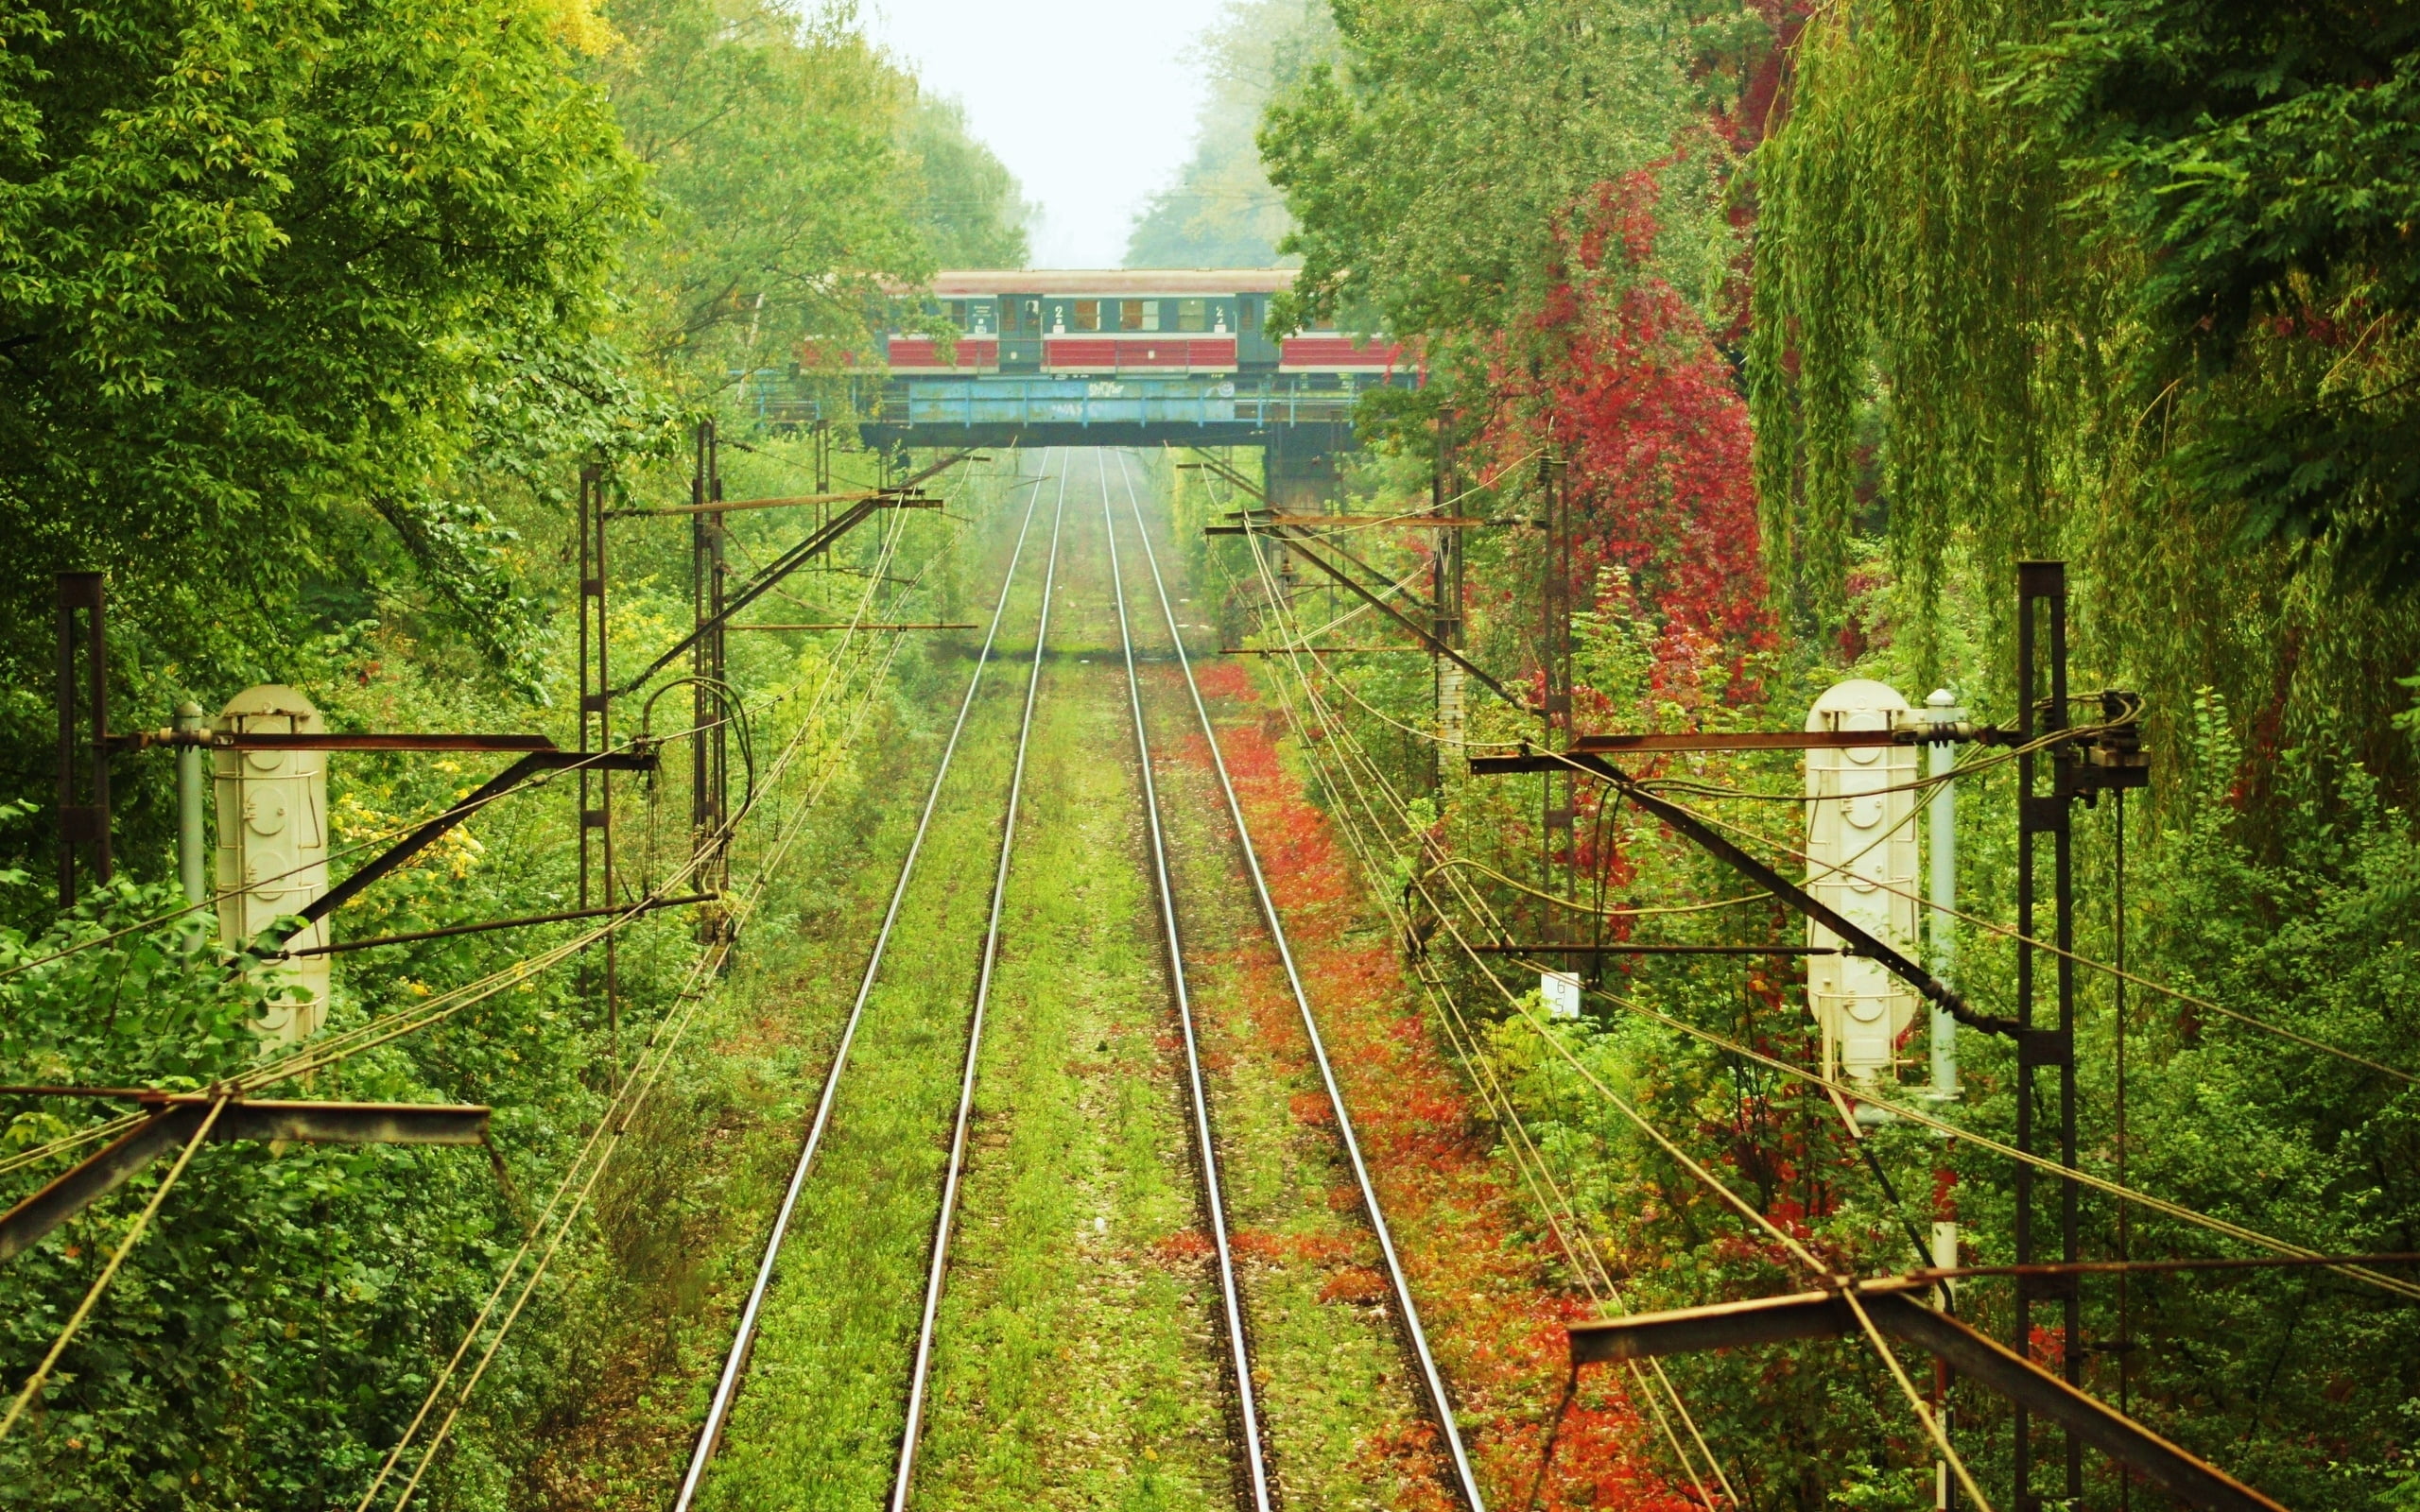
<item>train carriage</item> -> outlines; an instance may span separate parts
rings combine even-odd
[[[955,340],[895,330],[883,338],[885,368],[892,376],[1203,377],[1346,373],[1391,376],[1407,372],[1405,352],[1393,342],[1364,340],[1334,331],[1309,331],[1273,341],[1266,333],[1270,298],[1291,286],[1291,269],[1197,269],[1189,270],[992,270],[942,272],[930,287],[928,310],[956,330]]]

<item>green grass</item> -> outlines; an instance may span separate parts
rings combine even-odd
[[[904,1377],[918,1315],[1007,782],[1023,682],[1014,661],[993,666],[971,716],[836,1103],[833,1121],[792,1222],[747,1377],[701,1502],[709,1508],[867,1508],[886,1491],[904,1412]],[[1029,646],[1048,515],[1045,506],[1001,634],[1004,647]]]
[[[1396,1329],[1382,1308],[1321,1297],[1341,1275],[1377,1265],[1376,1244],[1351,1199],[1351,1179],[1278,958],[1252,892],[1181,675],[1171,660],[1146,670],[1144,696],[1180,904],[1181,925],[1211,1090],[1233,1227],[1244,1243],[1241,1278],[1255,1339],[1254,1361],[1277,1488],[1289,1510],[1396,1506],[1402,1491],[1404,1461],[1391,1451],[1422,1434],[1426,1421]],[[1167,651],[1167,625],[1133,541],[1120,489],[1121,544],[1138,650]],[[1179,562],[1147,500],[1145,509],[1172,596],[1185,593]]]
[[[1141,806],[1096,508],[1077,509],[1074,485],[1063,583],[1029,758],[1026,805],[1004,919],[1003,956],[980,1067],[975,1143],[940,1330],[935,1401],[917,1482],[917,1505],[956,1508],[1197,1508],[1233,1504],[1234,1468],[1226,1436],[1213,1285],[1197,1248],[1170,1239],[1199,1233],[1199,1216],[1167,988],[1145,857]]]

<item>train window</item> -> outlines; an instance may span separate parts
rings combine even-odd
[[[1074,301],[1071,327],[1076,331],[1096,332],[1100,329],[1100,301],[1093,300]]]
[[[1161,301],[1142,301],[1141,329],[1147,332],[1155,332],[1161,330]]]
[[[1177,301],[1178,312],[1177,329],[1182,332],[1202,332],[1208,330],[1208,301],[1197,298]]]
[[[944,313],[951,325],[960,331],[965,330],[967,316],[967,301],[960,299],[945,301]]]
[[[1121,331],[1140,331],[1144,329],[1144,301],[1136,299],[1119,301],[1118,327]]]
[[[1246,333],[1257,330],[1259,311],[1257,300],[1249,297],[1238,300],[1239,329]]]

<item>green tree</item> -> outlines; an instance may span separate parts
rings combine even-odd
[[[1483,367],[1546,306],[1564,260],[1559,249],[1598,185],[1651,166],[1666,180],[1658,271],[1707,310],[1720,302],[1733,251],[1720,194],[1732,156],[1721,135],[1703,129],[1705,108],[1737,91],[1730,73],[1694,69],[1695,52],[1680,41],[1704,31],[1709,43],[1747,25],[1728,9],[1719,22],[1656,0],[1600,0],[1578,7],[1530,7],[1498,0],[1341,0],[1334,9],[1345,66],[1318,65],[1270,111],[1260,139],[1271,180],[1285,192],[1298,227],[1283,249],[1303,255],[1298,308],[1312,315],[1342,314],[1431,344],[1433,359],[1474,358]]]
[[[1020,184],[992,150],[970,133],[962,105],[954,100],[921,94],[906,116],[902,139],[922,193],[912,201],[931,259],[938,268],[1005,268],[1024,266],[1029,256],[1028,230],[1037,209],[1024,198]]]
[[[2408,610],[2414,533],[2411,456],[2414,253],[2408,239],[2412,23],[2359,6],[2287,9],[2145,0],[2141,4],[1916,5],[1870,0],[1813,15],[1794,49],[1789,114],[1757,161],[1754,387],[1767,548],[1808,626],[1838,623],[1860,530],[1888,538],[1900,631],[1917,642],[1919,677],[1953,675],[1937,634],[1948,596],[2004,601],[2006,561],[2021,554],[2069,558],[2089,607],[2079,622],[2093,675],[2152,690],[2156,745],[2174,752],[2196,689],[2215,686],[2236,714],[2257,792],[2286,747],[2325,738],[2409,795],[2410,749],[2388,727],[2403,701],[2393,680],[2420,660],[2420,628]]]
[[[594,67],[636,157],[648,166],[651,217],[626,249],[631,350],[687,403],[731,388],[740,371],[825,359],[861,346],[891,294],[925,281],[942,261],[1022,263],[1025,208],[1013,180],[986,148],[969,139],[957,106],[923,98],[915,82],[868,42],[843,9],[799,13],[771,0],[621,0],[606,13],[623,40]]]
[[[1236,0],[1192,51],[1207,73],[1209,92],[1199,114],[1193,152],[1170,187],[1154,196],[1131,233],[1125,263],[1133,267],[1247,267],[1279,266],[1298,261],[1276,250],[1294,225],[1279,192],[1269,180],[1254,138],[1270,103],[1300,84],[1313,66],[1335,60],[1335,26],[1325,0]]]
[[[799,339],[857,335],[887,281],[916,279],[930,270],[929,252],[910,221],[896,214],[908,163],[898,124],[912,101],[911,88],[840,15],[801,15],[762,0],[628,0],[608,13],[622,41],[594,68],[636,158],[648,167],[650,218],[625,249],[631,350],[689,400],[726,387],[740,369],[784,363]]]
[[[2101,222],[2148,254],[2135,302],[2151,332],[2145,376],[2217,389],[2207,439],[2184,458],[2186,482],[2198,493],[2245,499],[2247,535],[2329,547],[2351,580],[2400,593],[2420,586],[2420,374],[2411,325],[2420,309],[2420,254],[2410,234],[2420,202],[2411,165],[2420,149],[2420,19],[2406,9],[2334,3],[2285,9],[2212,0],[2127,0],[2062,19],[2018,76],[2025,103],[2042,111],[2059,146],[2079,159]]]
[[[34,790],[45,762],[51,573],[108,566],[123,694],[153,719],[185,689],[206,697],[270,673],[308,618],[299,596],[312,581],[412,583],[455,599],[462,626],[504,656],[527,630],[485,514],[441,501],[487,395],[531,370],[579,370],[601,317],[613,252],[635,208],[635,176],[602,101],[569,76],[564,27],[579,15],[538,0],[139,0],[105,8],[12,4],[0,24],[0,535],[11,543],[0,570],[1,778],[13,792]]]

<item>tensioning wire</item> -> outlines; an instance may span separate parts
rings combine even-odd
[[[1803,1263],[1807,1263],[1821,1276],[1823,1272],[1822,1267],[1813,1264],[1813,1256],[1792,1238],[1775,1226],[1759,1211],[1747,1204],[1728,1188],[1688,1159],[1675,1144],[1644,1120],[1587,1072],[1585,1066],[1581,1066],[1582,1073],[1611,1101],[1631,1117],[1633,1121],[1667,1150],[1668,1154],[1680,1160],[1740,1211],[1785,1244]],[[1870,1341],[1882,1353],[1885,1363],[1913,1407],[1919,1419],[1941,1446],[1945,1453],[1956,1468],[1962,1483],[1972,1484],[1962,1462],[1957,1458],[1954,1449],[1950,1448],[1902,1369],[1878,1334],[1870,1332]],[[1512,997],[1493,972],[1485,972],[1489,980],[1496,985],[1499,991],[1504,993],[1514,1009],[1535,1028],[1536,1022],[1524,1004]],[[1439,918],[1476,963],[1479,961],[1478,953],[1473,951],[1450,919],[1440,909]],[[1307,696],[1317,697],[1308,681],[1297,666],[1296,673]],[[1263,577],[1266,584],[1268,575],[1263,564]],[[1979,1500],[1979,1504],[1988,1507],[1988,1503]],[[1555,1041],[1558,1049],[1563,1049],[1559,1041]],[[1426,896],[1426,888],[1423,885],[1422,890]],[[1574,1058],[1575,1066],[1581,1064]]]
[[[1422,1324],[1315,1016],[1300,978],[1280,914],[1265,879],[1212,722],[1192,672],[1190,662],[1123,454],[1118,454],[1119,469],[1163,614],[1236,831],[1246,869],[1290,988],[1373,1230],[1455,1473],[1457,1486],[1471,1512],[1484,1512],[1485,1504]]]
[[[1814,1087],[1886,1108],[1898,1117],[2064,1179],[2072,1180],[2116,1199],[2138,1205],[2178,1220],[2275,1253],[2306,1260],[2323,1256],[2323,1251],[2297,1245],[2095,1175],[2080,1167],[2068,1168],[2047,1157],[2018,1149],[1975,1130],[1878,1095],[1872,1088],[1845,1084],[1662,1012],[1603,988],[1583,986],[1583,991],[1733,1055],[1753,1061]],[[2420,1299],[2420,1285],[2354,1264],[2330,1267],[2398,1295]]]
[[[1415,961],[1413,974],[1432,1005],[1443,1006],[1440,1023],[1486,1105],[1516,1136],[1510,1147],[1515,1163],[1578,1279],[1595,1302],[1627,1312],[1627,1306],[1575,1204],[1557,1182],[1509,1090],[1501,1085],[1491,1063],[1478,1051],[1478,1036],[1452,991],[1425,961]],[[1382,874],[1354,810],[1357,807],[1373,827],[1383,828],[1377,810],[1352,771],[1349,757],[1357,755],[1383,797],[1409,830],[1400,796],[1347,730],[1339,758],[1355,791],[1355,802],[1347,803],[1318,744],[1304,740],[1309,763],[1345,823],[1347,837],[1369,877]],[[1638,1361],[1629,1362],[1632,1378],[1652,1412],[1679,1465],[1709,1512],[1715,1505]],[[1663,1394],[1686,1427],[1725,1494],[1736,1505],[1739,1499],[1703,1435],[1659,1362],[1650,1361]],[[1306,725],[1281,683],[1276,692],[1298,739],[1305,736]],[[1377,894],[1382,910],[1407,932],[1410,921],[1383,892]],[[1296,668],[1305,697],[1317,705],[1317,694]],[[1576,1249],[1565,1224],[1580,1233],[1582,1244]]]
[[[51,1375],[62,1354],[86,1321],[130,1252],[147,1231],[170,1190],[178,1183],[200,1144],[206,1141],[231,1097],[222,1091],[215,1098],[206,1114],[151,1195],[41,1361],[0,1419],[0,1439],[5,1439]]]

